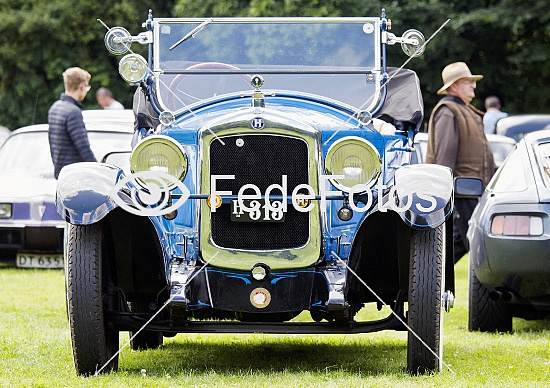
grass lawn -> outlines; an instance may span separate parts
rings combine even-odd
[[[456,267],[457,277],[457,291],[455,307],[445,318],[444,360],[457,375],[445,370],[440,374],[410,377],[406,372],[406,332],[387,331],[373,334],[343,335],[180,334],[173,338],[165,338],[165,345],[160,349],[136,352],[125,348],[120,355],[118,373],[86,378],[76,376],[72,359],[69,330],[65,309],[63,274],[58,270],[25,270],[0,265],[0,386],[102,386],[109,387],[230,386],[290,387],[329,386],[337,387],[358,386],[459,386],[463,387],[496,386],[550,386],[550,322],[514,320],[514,333],[505,335],[467,332],[467,258],[463,258]],[[359,318],[377,315],[376,308],[370,308],[360,312]],[[127,341],[128,333],[121,333],[121,345]],[[306,319],[303,313],[298,319]]]

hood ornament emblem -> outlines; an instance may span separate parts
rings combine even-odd
[[[252,96],[252,107],[265,107],[264,95],[263,94],[261,90],[261,88],[264,84],[264,80],[262,76],[257,74],[251,77],[251,84],[254,88],[255,89]]]
[[[260,75],[255,75],[251,77],[251,84],[255,89],[256,91],[260,91],[260,89],[263,85],[264,84],[264,80],[262,76]]]
[[[259,117],[256,117],[252,119],[250,123],[252,128],[257,129],[261,129],[263,128],[265,124],[263,118]]]

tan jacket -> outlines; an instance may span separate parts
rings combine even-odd
[[[481,178],[486,186],[491,178],[495,170],[495,165],[490,146],[485,136],[482,119],[483,113],[471,105],[465,103],[457,97],[447,96],[436,105],[429,120],[428,133],[428,147],[426,159],[426,163],[442,164],[452,168],[454,176],[469,176]],[[446,120],[439,120],[439,124],[435,125],[438,115],[446,108],[451,112],[455,119],[442,125]],[[448,155],[441,151],[449,152],[456,155],[455,160],[449,162]],[[439,146],[446,143],[446,147]]]

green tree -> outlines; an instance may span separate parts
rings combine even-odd
[[[478,83],[476,105],[481,108],[485,97],[490,94],[497,94],[503,101],[505,110],[512,113],[548,112],[550,103],[550,10],[545,0],[422,0],[393,1],[370,0],[170,0],[151,4],[155,17],[263,16],[379,16],[383,7],[392,20],[393,32],[398,35],[410,28],[420,29],[428,38],[450,17],[451,21],[429,44],[423,56],[410,61],[407,66],[419,73],[427,116],[439,98],[435,93],[441,85],[441,70],[446,64],[460,60],[467,62],[474,73],[481,73],[485,78]],[[63,90],[61,74],[67,67],[80,66],[92,74],[92,89],[84,102],[85,108],[98,108],[94,96],[95,90],[102,86],[108,87],[125,106],[131,107],[132,88],[117,75],[118,58],[108,53],[103,44],[105,29],[96,19],[101,18],[108,26],[123,25],[134,35],[142,31],[141,24],[146,18],[149,4],[142,0],[117,0],[107,3],[78,0],[0,0],[0,124],[13,128],[34,123],[46,122],[48,108]],[[407,58],[398,47],[389,47],[388,62],[390,66],[400,66]],[[133,49],[144,52],[144,48],[134,44]]]
[[[481,90],[481,96],[496,94],[503,98],[506,110],[513,113],[550,112],[550,9],[547,1],[533,0],[529,1],[503,0],[501,1],[486,1],[479,8],[460,15],[456,18],[456,27],[464,38],[470,41],[477,61],[485,76]]]
[[[439,99],[435,92],[442,86],[441,71],[446,64],[457,61],[466,61],[474,73],[484,74],[484,79],[478,83],[477,98],[473,103],[483,109],[483,99],[492,93],[500,96],[507,111],[513,113],[548,112],[550,95],[550,9],[545,0],[449,0],[367,1],[359,0],[230,0],[223,2],[215,0],[206,0],[199,2],[192,0],[176,0],[174,11],[175,16],[195,17],[224,16],[379,16],[383,7],[388,17],[392,19],[393,32],[399,35],[409,28],[416,28],[423,32],[427,38],[439,28],[448,18],[452,20],[428,45],[423,56],[410,61],[407,66],[417,72],[420,78],[427,116]],[[407,59],[398,47],[389,47],[388,52],[388,65],[399,66]]]
[[[103,44],[103,40],[106,30],[96,19],[101,18],[108,26],[120,25],[128,28],[133,35],[142,31],[141,24],[147,17],[147,5],[144,1],[118,0],[110,2],[94,2],[79,0],[0,0],[0,17],[2,21],[0,25],[0,123],[12,129],[25,125],[46,122],[48,108],[59,96],[63,90],[62,73],[67,67],[80,66],[92,74],[91,84],[92,88],[84,102],[85,108],[99,108],[95,99],[95,90],[102,86],[110,88],[118,99],[127,107],[131,107],[132,89],[117,75],[118,58],[108,53]],[[168,17],[171,6],[172,2],[166,2],[156,9]]]

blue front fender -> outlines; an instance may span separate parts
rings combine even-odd
[[[453,208],[453,183],[452,170],[447,167],[431,164],[418,164],[400,167],[396,172],[395,177],[395,205],[402,210],[397,211],[403,221],[412,227],[419,229],[430,228],[434,228],[442,224],[449,216],[452,212]]]
[[[69,165],[64,167],[61,171],[58,180],[56,195],[56,204],[58,213],[69,223],[79,225],[83,225],[92,224],[104,218],[107,214],[118,206],[110,196],[111,191],[121,177],[125,177],[123,171],[119,168],[108,164],[89,162],[82,162]]]

